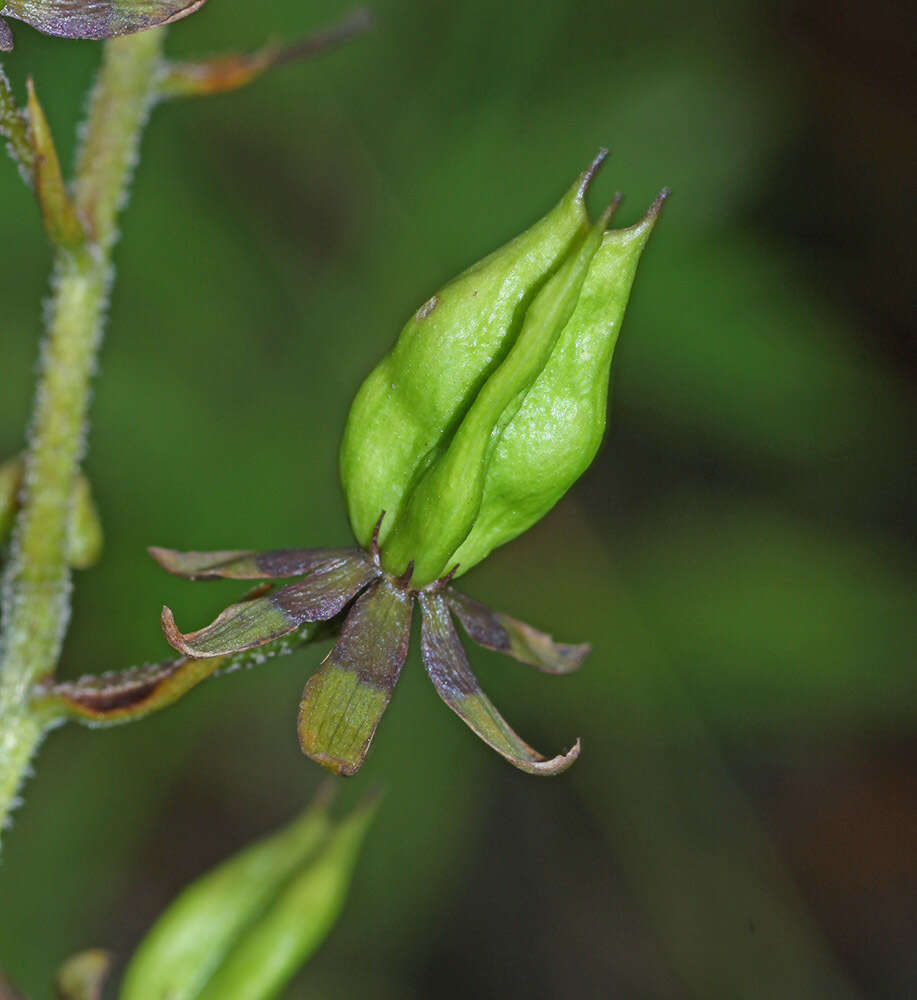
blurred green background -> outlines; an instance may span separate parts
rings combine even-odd
[[[147,544],[199,549],[348,543],[349,533],[336,476],[336,448],[352,393],[412,312],[445,280],[542,215],[602,144],[613,151],[593,194],[597,203],[624,190],[619,224],[635,221],[664,183],[674,191],[642,264],[616,356],[608,439],[591,471],[543,524],[467,576],[464,589],[567,640],[592,640],[595,649],[579,676],[551,679],[476,648],[470,655],[484,687],[524,737],[551,754],[582,736],[583,757],[565,777],[546,782],[514,772],[440,704],[413,652],[366,767],[343,791],[351,799],[380,784],[388,791],[340,927],[289,992],[290,997],[709,998],[905,997],[917,995],[917,716],[914,497],[913,193],[914,121],[903,104],[909,57],[905,5],[799,3],[504,3],[378,0],[374,32],[340,51],[279,71],[240,93],[155,110],[125,221],[87,461],[106,525],[104,562],[78,577],[62,672],[69,677],[166,657],[157,614],[167,601],[183,625],[202,624],[240,591],[234,584],[191,584],[167,577],[143,553]],[[202,686],[174,708],[133,727],[96,733],[70,726],[49,736],[5,844],[0,877],[0,963],[33,998],[49,997],[52,971],[73,950],[104,943],[124,960],[164,904],[194,875],[296,812],[323,776],[298,750],[294,721],[301,688],[325,651],[314,648]],[[19,451],[29,410],[49,256],[33,205],[10,164],[0,164],[0,456]],[[332,21],[347,8],[318,0],[214,0],[170,30],[169,51],[189,56],[295,37]],[[16,51],[3,61],[19,95],[32,72],[67,163],[99,47],[44,38],[16,23]]]

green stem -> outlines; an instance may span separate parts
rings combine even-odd
[[[106,42],[102,67],[92,99],[75,181],[75,203],[91,241],[75,250],[59,250],[55,257],[48,333],[43,349],[27,454],[24,494],[2,587],[2,636],[0,640],[0,827],[4,824],[43,732],[43,725],[28,707],[35,681],[54,674],[70,613],[70,573],[68,565],[68,523],[86,435],[91,380],[101,339],[102,323],[111,277],[111,253],[117,234],[116,225],[159,74],[163,32],[162,28]]]

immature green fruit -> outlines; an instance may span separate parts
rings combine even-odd
[[[383,546],[393,526],[403,500],[426,469],[438,459],[472,401],[513,344],[526,309],[541,284],[567,254],[575,239],[589,228],[583,196],[602,157],[598,158],[550,213],[523,234],[462,273],[418,309],[403,330],[395,346],[363,383],[352,405],[341,448],[340,471],[353,529],[360,544],[368,547],[381,512],[386,511],[378,539]]]
[[[282,585],[268,584],[223,611],[208,627],[181,633],[169,608],[162,609],[166,640],[185,657],[167,673],[168,682],[184,690],[197,680],[182,664],[239,656],[280,641],[309,625],[338,632],[338,642],[305,686],[297,724],[301,747],[312,759],[340,776],[355,775],[364,762],[407,659],[415,604],[421,612],[421,657],[441,700],[485,742],[521,771],[544,776],[561,774],[580,756],[580,740],[553,758],[540,753],[519,737],[485,694],[474,675],[455,625],[460,622],[471,641],[555,675],[577,670],[590,647],[556,642],[549,635],[473,600],[451,586],[451,577],[475,565],[494,548],[523,532],[550,509],[592,461],[603,434],[611,358],[638,261],[665,197],[664,191],[641,222],[627,230],[605,232],[617,200],[591,225],[582,202],[603,151],[552,212],[521,236],[460,276],[418,310],[393,348],[361,386],[348,419],[340,456],[342,481],[359,549],[311,549],[199,551],[149,550],[166,570],[189,579],[302,579]],[[58,687],[46,693],[49,708],[86,714],[95,691]],[[158,669],[140,678],[142,699],[165,675]]]
[[[637,265],[665,199],[663,193],[640,222],[630,228],[605,232],[602,244],[592,260],[573,315],[562,332],[548,360],[519,409],[498,440],[487,468],[482,501],[474,526],[452,558],[463,570],[480,562],[494,548],[517,537],[543,517],[587,469],[598,451],[605,430],[611,361]]]
[[[328,935],[343,907],[365,837],[375,813],[375,803],[368,803],[338,822],[329,817],[325,802],[319,801],[289,826],[242,851],[198,879],[167,908],[134,954],[121,985],[119,1000],[267,1000],[280,994],[286,984]]]
[[[392,349],[362,385],[351,409],[341,451],[341,476],[355,534],[365,547],[384,511],[378,539],[385,569],[400,576],[413,564],[412,586],[422,587],[455,568],[464,573],[499,545],[525,531],[552,507],[591,463],[603,434],[611,357],[638,262],[667,192],[660,196],[640,223],[628,230],[604,231],[617,201],[591,226],[584,205],[584,194],[604,155],[604,150],[552,212],[520,237],[465,272],[418,310]]]
[[[487,472],[496,446],[547,361],[558,338],[572,314],[591,261],[599,247],[611,210],[583,237],[576,242],[556,273],[549,279],[526,310],[522,327],[511,349],[471,403],[443,453],[425,471],[400,509],[384,551],[389,567],[402,567],[413,561],[417,585],[421,586],[446,572],[453,555],[471,531],[480,512]]]

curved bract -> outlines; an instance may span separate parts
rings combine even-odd
[[[168,607],[163,609],[163,626],[167,641],[185,657],[150,671],[139,680],[160,683],[166,695],[185,682],[189,687],[231,658],[250,656],[310,627],[309,622],[340,621],[336,644],[306,685],[300,705],[298,727],[301,748],[311,758],[339,776],[354,776],[366,759],[378,725],[389,704],[408,653],[414,606],[418,603],[423,616],[421,651],[426,670],[440,697],[485,742],[521,770],[540,775],[558,774],[572,764],[580,753],[578,741],[568,752],[549,760],[530,747],[511,728],[484,694],[473,674],[452,620],[457,617],[473,641],[551,674],[574,672],[589,651],[588,645],[558,644],[548,635],[461,594],[444,578],[420,590],[412,586],[408,574],[397,579],[381,568],[377,528],[371,539],[369,555],[362,550],[292,549],[262,553],[246,550],[206,553],[151,549],[155,559],[172,573],[191,579],[243,578],[288,578],[295,567],[306,576],[297,582],[265,593],[259,588],[246,599],[225,609],[212,624],[187,635],[180,632]],[[59,687],[53,693],[56,704],[66,700],[68,715],[93,711],[92,691],[82,691],[82,704],[74,692]]]
[[[172,22],[189,15],[202,7],[206,0],[7,0],[0,7],[0,48],[12,49],[12,37],[1,17],[9,17],[21,21],[46,34],[73,39],[101,40],[143,30]]]

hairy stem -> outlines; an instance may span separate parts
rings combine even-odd
[[[163,28],[106,42],[102,67],[91,102],[75,182],[75,205],[90,239],[77,249],[56,252],[46,341],[43,346],[27,456],[23,497],[2,586],[0,654],[0,827],[4,823],[42,735],[43,725],[28,707],[35,681],[54,674],[70,613],[70,572],[68,564],[68,529],[76,479],[84,449],[91,384],[109,289],[111,251],[117,235],[116,222],[134,163],[140,136],[155,92],[160,63]]]

